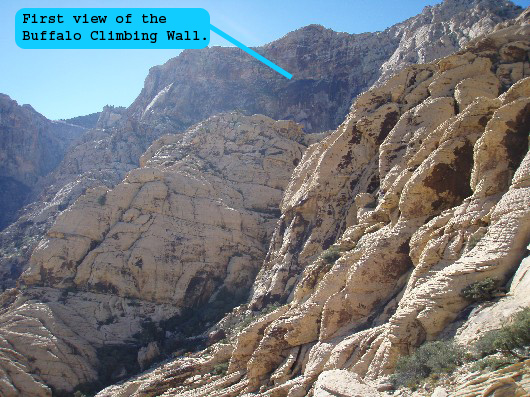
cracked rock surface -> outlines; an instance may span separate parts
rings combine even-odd
[[[521,8],[508,1],[488,0],[447,0],[441,4],[427,7],[419,14],[380,32],[353,34],[336,32],[319,25],[311,25],[301,28],[257,49],[259,53],[281,66],[294,75],[290,81],[237,48],[215,47],[184,52],[162,65],[151,68],[141,92],[129,109],[106,106],[100,114],[95,128],[88,131],[80,142],[58,157],[59,167],[39,184],[40,197],[24,207],[16,221],[0,233],[1,254],[0,259],[0,289],[13,287],[17,278],[26,267],[32,251],[60,213],[70,206],[85,190],[98,186],[112,187],[121,182],[127,173],[139,165],[139,158],[155,139],[164,134],[182,132],[192,125],[221,112],[241,111],[247,114],[263,114],[276,119],[289,119],[302,124],[307,132],[321,132],[336,128],[347,115],[352,99],[376,82],[380,83],[405,66],[417,62],[427,62],[458,50],[470,40],[491,30],[496,24],[513,18],[521,12]],[[501,72],[504,80],[522,73],[522,63],[507,65]]]
[[[293,174],[281,202],[281,215],[273,234],[267,257],[254,283],[247,307],[257,312],[272,303],[284,303],[274,311],[257,317],[229,340],[230,357],[226,375],[212,376],[211,364],[228,360],[226,356],[212,357],[210,350],[175,360],[120,385],[103,390],[98,396],[144,396],[153,395],[233,396],[251,393],[262,396],[321,396],[341,393],[340,384],[351,384],[352,395],[379,395],[370,383],[391,374],[398,357],[450,330],[465,344],[471,334],[498,327],[499,323],[477,311],[462,322],[461,314],[469,304],[461,295],[462,288],[489,277],[510,285],[508,296],[486,310],[506,318],[526,304],[518,299],[527,294],[527,247],[530,236],[530,201],[528,135],[530,128],[530,80],[528,66],[528,11],[512,23],[499,26],[492,34],[472,42],[466,49],[433,63],[408,67],[382,85],[358,96],[343,124],[323,140],[308,147]],[[523,73],[506,75],[505,70],[515,70],[517,63],[523,65]]]
[[[102,352],[110,346],[140,350],[139,361],[144,363],[146,350],[156,351],[155,346],[144,346],[138,335],[145,331],[145,320],[158,324],[165,319],[166,325],[155,332],[179,332],[178,328],[167,325],[169,319],[181,318],[187,310],[205,310],[214,306],[219,315],[244,299],[265,256],[269,239],[279,214],[277,209],[284,189],[305,148],[301,126],[289,121],[274,121],[264,116],[244,116],[233,113],[214,117],[195,126],[182,135],[167,135],[155,142],[141,159],[142,167],[131,171],[114,189],[96,188],[90,190],[60,216],[33,253],[29,268],[23,275],[24,289],[5,292],[9,299],[0,320],[0,369],[3,373],[0,389],[4,395],[49,395],[50,389],[70,391],[78,385],[95,381],[102,366]],[[121,377],[118,370],[113,379]]]

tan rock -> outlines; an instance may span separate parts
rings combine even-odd
[[[518,397],[527,396],[530,392],[530,383],[528,379],[530,372],[530,359],[524,362],[515,364],[488,374],[482,375],[458,387],[453,395],[456,397],[480,396],[503,397]]]
[[[467,106],[478,98],[482,97],[491,98],[495,98],[499,95],[500,84],[499,80],[492,73],[488,73],[477,78],[471,78],[460,81],[455,88],[455,98],[459,106],[463,111]]]
[[[460,343],[464,345],[469,345],[477,340],[485,332],[501,328],[515,313],[526,307],[530,307],[530,294],[527,293],[530,289],[530,257],[526,257],[520,264],[516,273],[510,282],[510,287],[506,297],[504,297],[496,303],[492,305],[486,305],[477,307],[470,315],[466,322],[458,329],[455,339]]]
[[[488,276],[505,282],[519,265],[527,247],[530,219],[527,90],[527,80],[520,80],[499,98],[496,77],[500,49],[528,34],[528,29],[516,24],[474,43],[469,50],[437,63],[438,68],[418,66],[404,71],[383,85],[358,97],[345,121],[337,130],[309,148],[295,170],[281,204],[282,216],[273,235],[267,259],[254,285],[250,306],[257,309],[277,300],[288,302],[273,314],[249,326],[236,339],[230,371],[246,371],[241,379],[224,382],[214,393],[227,395],[302,396],[311,393],[348,393],[344,390],[326,389],[327,377],[347,375],[345,382],[364,382],[391,374],[398,356],[408,354],[425,341],[435,339],[450,326],[458,328],[457,339],[470,340],[468,335],[498,326],[498,322],[487,324],[486,315],[473,314],[467,323],[452,323],[469,303],[460,295],[463,288]],[[510,294],[491,313],[512,312],[517,308]],[[526,288],[523,266],[512,283],[514,294]],[[328,246],[341,251],[336,260],[327,261],[321,254]],[[362,393],[379,393],[374,389],[363,389]],[[512,385],[504,391],[514,392]]]
[[[106,345],[127,349],[124,342],[134,340],[142,330],[142,323],[150,319],[155,324],[183,313],[186,308],[204,308],[219,302],[234,306],[245,296],[266,253],[267,243],[276,222],[278,205],[291,173],[304,151],[301,128],[293,122],[275,121],[263,116],[246,116],[228,114],[215,117],[192,128],[179,141],[163,137],[144,157],[144,167],[130,171],[124,181],[111,190],[100,188],[91,189],[70,208],[61,214],[45,239],[40,242],[23,277],[28,289],[21,292],[19,300],[10,305],[1,318],[0,337],[28,360],[34,358],[14,371],[12,361],[5,355],[0,368],[9,373],[4,382],[14,385],[24,372],[39,373],[39,377],[28,383],[22,390],[46,389],[46,383],[58,390],[72,391],[78,384],[96,381],[101,354],[111,354]],[[160,353],[157,342],[149,341],[143,346],[138,340],[132,348],[142,369]],[[130,375],[126,367],[111,370],[107,381]],[[42,294],[50,303],[37,303],[42,286],[53,287]],[[44,342],[26,351],[26,347],[41,334]],[[31,303],[23,305],[17,302],[33,296]],[[84,321],[76,321],[84,308]],[[130,311],[131,300],[138,308]],[[230,309],[219,304],[220,311]]]
[[[315,383],[313,395],[315,397],[330,397],[338,395],[348,397],[376,397],[381,395],[377,390],[363,383],[358,375],[344,370],[330,370],[322,372]]]
[[[398,356],[407,354],[424,341],[435,339],[457,316],[467,304],[459,292],[468,285],[489,276],[505,281],[518,264],[526,246],[530,211],[527,143],[525,83],[521,82],[499,98],[481,82],[473,80],[479,72],[498,87],[489,71],[496,68],[491,54],[505,45],[511,33],[499,31],[486,48],[481,41],[471,51],[438,63],[440,70],[418,82],[407,79],[406,71],[377,89],[360,96],[342,126],[323,140],[309,148],[294,173],[282,203],[282,217],[274,235],[267,260],[254,286],[252,305],[258,308],[278,299],[286,299],[289,303],[269,317],[252,325],[237,338],[230,370],[247,370],[242,380],[226,382],[215,393],[240,394],[252,392],[268,396],[302,396],[308,394],[346,392],[320,388],[328,373],[346,370],[369,379],[391,373]],[[329,243],[342,251],[335,263],[329,263],[319,256]],[[476,331],[471,320],[463,334]],[[455,99],[462,105],[455,116],[453,106]],[[510,147],[519,147],[526,157],[515,154]],[[432,98],[425,98],[424,86],[426,81]],[[418,74],[429,69],[418,67],[408,72]],[[416,105],[403,102],[412,98],[423,103]]]
[[[461,295],[462,289],[489,276],[506,283],[525,255],[530,233],[530,155],[528,151],[527,83],[497,78],[502,59],[517,60],[520,44],[530,33],[522,18],[474,42],[467,50],[433,64],[407,68],[382,85],[359,96],[341,126],[305,151],[299,128],[287,122],[275,122],[265,117],[221,116],[197,125],[180,139],[164,136],[142,157],[142,170],[132,171],[116,189],[108,192],[91,192],[71,210],[89,218],[87,231],[66,214],[36,251],[25,280],[32,286],[20,296],[38,293],[38,283],[53,286],[48,294],[58,293],[56,287],[73,286],[86,291],[72,294],[76,301],[90,300],[89,333],[74,340],[87,348],[87,358],[95,348],[115,338],[122,341],[138,332],[144,314],[163,320],[185,308],[215,303],[228,291],[241,291],[252,286],[249,306],[242,310],[259,310],[276,301],[284,305],[256,319],[226,343],[217,343],[204,351],[176,359],[101,392],[99,396],[233,396],[249,394],[289,397],[311,395],[380,395],[368,382],[391,374],[397,359],[450,328],[469,303]],[[122,314],[130,296],[140,298],[142,306],[114,323],[97,325],[100,304],[106,313]],[[10,313],[18,307],[13,302],[3,316],[15,330],[23,320]],[[149,104],[149,111],[164,105],[169,96],[163,92]],[[108,306],[102,305],[102,291],[110,291],[115,300]],[[51,304],[57,313],[82,304]],[[518,274],[513,288],[526,288],[526,280]],[[79,380],[69,372],[62,382],[71,385]],[[511,385],[502,384],[498,392],[519,392]],[[57,333],[65,335],[76,327],[69,324]],[[519,78],[514,66],[509,79]],[[34,336],[25,327],[20,334]],[[49,382],[49,376],[31,384]],[[495,89],[509,91],[499,97]],[[281,214],[274,212],[281,200]],[[465,324],[458,335],[467,333]]]

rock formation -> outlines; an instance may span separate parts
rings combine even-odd
[[[151,69],[141,93],[128,110],[136,119],[153,120],[180,129],[217,113],[237,109],[249,114],[260,113],[276,119],[290,119],[303,124],[307,131],[319,132],[336,128],[343,120],[354,97],[368,88],[377,80],[383,81],[405,66],[414,63],[430,61],[457,51],[469,40],[492,30],[497,23],[516,16],[522,11],[508,1],[486,0],[450,0],[435,6],[425,8],[420,14],[381,32],[356,34],[338,33],[318,25],[311,25],[289,33],[280,39],[255,49],[261,54],[293,74],[293,80],[288,80],[237,48],[212,47],[201,50],[188,50],[164,64]]]
[[[3,373],[0,389],[3,395],[15,395],[15,390],[28,395],[49,395],[49,386],[56,390],[70,391],[81,384],[98,381],[106,383],[124,376],[155,357],[156,350],[173,349],[180,334],[186,334],[185,321],[212,323],[246,297],[266,252],[269,239],[279,214],[278,207],[285,187],[305,148],[301,127],[290,121],[274,121],[264,116],[244,116],[233,113],[214,117],[197,125],[182,135],[168,135],[157,140],[141,158],[142,167],[129,172],[123,182],[110,191],[103,187],[90,189],[60,216],[33,253],[29,269],[23,273],[23,290],[5,292],[10,304],[0,318],[1,369]],[[139,362],[130,368],[123,362],[108,375],[100,369],[107,368],[109,348],[115,356],[127,362],[132,351]]]
[[[10,261],[2,263],[3,273],[17,276],[31,252],[32,256],[18,286],[0,295],[0,395],[40,396],[97,390],[129,377],[127,381],[102,390],[98,396],[234,396],[249,393],[266,396],[325,396],[330,394],[381,395],[375,383],[392,372],[398,357],[447,332],[464,342],[483,329],[499,327],[486,313],[505,316],[517,309],[528,284],[526,252],[530,223],[528,134],[530,123],[530,84],[528,11],[515,20],[503,21],[520,13],[511,3],[488,0],[449,0],[383,32],[349,35],[314,26],[303,28],[258,50],[297,76],[289,82],[231,47],[189,51],[150,72],[141,95],[128,109],[105,107],[96,124],[65,156],[56,170],[39,182],[44,188],[38,201],[23,209],[23,216],[5,231],[0,242]],[[463,319],[468,303],[460,294],[464,287],[489,276],[506,285],[514,273],[509,296],[488,308],[479,308]],[[491,31],[495,32],[474,40],[463,50],[431,63],[409,66],[390,79],[390,73],[417,61],[428,61],[453,52],[481,33]],[[135,377],[130,376],[172,353],[178,357]],[[242,114],[256,111],[292,121],[275,121],[266,116]],[[345,116],[343,123],[331,133],[304,134],[336,127]],[[352,97],[375,83],[375,87],[359,95],[347,113]],[[25,239],[23,249],[15,250],[16,237]],[[210,116],[237,107],[243,111]]]
[[[530,372],[530,359],[524,362],[515,364],[469,381],[459,387],[454,394],[455,397],[464,397],[476,395],[503,396],[527,396],[530,392],[530,383],[528,380],[528,375]]]
[[[54,170],[39,180],[34,190],[39,192],[35,200],[20,210],[20,216],[16,221],[0,233],[0,242],[2,249],[0,260],[0,289],[14,286],[15,281],[26,265],[30,255],[39,240],[54,222],[57,215],[69,207],[87,189],[99,186],[112,187],[122,181],[127,172],[139,166],[140,157],[153,141],[164,133],[160,128],[136,123],[127,123],[119,129],[116,125],[123,115],[123,108],[105,107],[98,120],[97,128],[86,131],[59,160],[60,162]]]
[[[476,311],[466,321],[461,319],[469,303],[460,293],[466,286],[489,277],[510,286],[509,295],[488,309],[505,319],[525,303],[528,281],[526,254],[530,233],[530,156],[528,148],[530,125],[529,12],[513,22],[499,26],[495,32],[471,43],[466,49],[431,64],[408,67],[385,83],[359,96],[342,126],[321,141],[309,147],[294,172],[281,203],[281,217],[274,232],[267,257],[254,284],[248,308],[257,311],[274,302],[285,302],[273,312],[261,315],[229,339],[202,352],[174,360],[118,386],[107,388],[97,396],[137,396],[160,395],[199,396],[232,396],[254,393],[261,396],[298,396],[340,394],[340,383],[347,384],[359,395],[379,395],[369,383],[391,374],[398,356],[412,352],[419,345],[450,331],[463,341],[470,341],[469,334],[498,327],[497,320]],[[218,324],[227,331],[237,327],[232,324],[244,305]],[[216,370],[220,364],[228,368],[224,374]]]
[[[239,49],[216,47],[183,52],[163,65],[152,68],[138,97],[128,109],[105,107],[99,116],[95,129],[86,134],[82,142],[70,150],[57,169],[41,185],[45,190],[42,196],[24,209],[18,221],[0,235],[3,254],[0,258],[1,289],[13,286],[17,277],[27,265],[28,259],[37,242],[51,226],[56,216],[74,202],[86,189],[100,185],[112,187],[121,181],[127,172],[139,166],[138,158],[155,139],[167,133],[182,132],[191,125],[218,113],[237,110],[249,114],[260,113],[276,119],[289,119],[303,124],[307,131],[320,132],[336,128],[344,119],[353,98],[377,81],[384,81],[394,72],[411,63],[426,62],[458,50],[469,40],[489,31],[498,23],[517,16],[522,10],[509,1],[485,0],[448,0],[441,4],[425,8],[422,13],[382,32],[356,34],[338,33],[317,25],[310,25],[289,34],[256,50],[295,75],[289,81]],[[86,118],[74,122],[88,123]]]
[[[6,95],[0,93],[0,209],[0,230],[6,226],[15,219],[16,213],[26,202],[32,194],[37,194],[34,189],[40,179],[55,169],[63,157],[70,144],[82,133],[84,129],[67,123],[50,121],[36,111],[29,105],[20,105]]]

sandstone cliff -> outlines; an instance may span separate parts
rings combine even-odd
[[[24,288],[4,293],[4,310],[0,318],[1,372],[0,390],[3,395],[50,395],[50,389],[68,391],[84,383],[104,384],[134,372],[161,352],[168,353],[179,347],[177,340],[184,336],[194,336],[186,328],[211,324],[246,297],[266,252],[269,239],[279,214],[277,209],[286,185],[305,148],[301,127],[290,121],[276,122],[264,116],[245,116],[228,113],[200,123],[182,135],[168,135],[157,140],[142,157],[142,167],[129,172],[125,180],[110,191],[102,187],[90,189],[68,210],[64,211],[33,253],[29,269],[23,275]]]
[[[497,23],[516,16],[522,11],[508,1],[486,0],[446,0],[441,4],[426,8],[418,15],[381,32],[356,34],[338,33],[318,25],[311,25],[290,33],[280,39],[255,50],[294,75],[292,80],[288,80],[237,48],[216,47],[199,50],[186,51],[164,64],[151,69],[141,93],[128,110],[136,119],[153,120],[180,129],[219,112],[239,109],[248,114],[260,113],[276,119],[291,119],[304,125],[306,131],[323,131],[336,128],[343,120],[354,97],[368,88],[378,79],[382,81],[403,67],[412,63],[425,62],[450,54],[461,48],[469,40],[492,30]]]
[[[121,128],[117,128],[116,124],[123,117],[124,109],[107,106],[103,109],[95,129],[88,130],[66,151],[58,158],[55,169],[38,180],[34,189],[35,194],[32,202],[20,210],[18,219],[0,233],[0,290],[14,286],[16,280],[27,264],[30,255],[39,240],[54,222],[57,215],[70,206],[85,190],[98,186],[111,187],[122,181],[126,173],[139,166],[139,158],[152,142],[165,132],[156,126],[134,123],[127,123]],[[60,143],[52,147],[60,147]],[[17,150],[11,152],[16,154]]]
[[[247,392],[276,396],[344,394],[344,385],[362,395],[379,395],[370,384],[391,372],[397,357],[450,330],[465,342],[479,329],[499,326],[477,309],[464,323],[460,317],[467,304],[459,294],[466,285],[489,276],[506,283],[524,257],[528,238],[528,174],[529,30],[524,16],[498,27],[499,31],[474,43],[466,50],[433,63],[409,67],[390,80],[387,74],[417,60],[427,61],[449,53],[518,11],[510,3],[450,0],[382,33],[358,35],[339,34],[314,26],[301,29],[259,50],[301,78],[287,83],[231,48],[189,52],[152,71],[138,100],[128,109],[105,107],[96,125],[47,178],[42,200],[26,208],[24,216],[6,232],[29,239],[21,256],[34,252],[18,288],[3,293],[0,320],[0,390],[3,395],[46,396],[80,390],[95,390],[145,369],[155,360],[202,347],[208,327],[212,331],[209,349],[170,361],[127,382],[102,391],[101,396],[195,395],[242,395]],[[299,121],[311,131],[334,126],[346,115],[345,121],[331,134],[309,135],[293,122],[233,113],[212,117],[182,133],[183,127],[219,111],[240,106],[246,113],[254,110]],[[522,270],[511,283],[511,295],[490,310],[501,318],[517,307],[529,281]],[[192,61],[204,68],[205,81],[179,80]],[[359,96],[346,116],[351,98],[382,76],[376,87]],[[249,301],[215,324],[223,314],[245,299],[250,290]],[[223,86],[238,80],[247,83],[236,92]]]
[[[28,105],[20,105],[6,95],[0,93],[0,206],[2,210],[0,214],[0,229],[2,229],[15,219],[16,213],[27,201],[31,195],[36,193],[34,189],[39,179],[55,169],[70,145],[85,129],[63,122],[56,122],[48,120]]]
[[[441,4],[425,8],[422,13],[382,32],[356,34],[338,33],[317,25],[311,25],[290,33],[278,40],[257,49],[262,54],[294,74],[292,81],[286,79],[238,49],[217,47],[184,52],[163,65],[152,68],[137,99],[128,109],[107,107],[100,114],[95,128],[86,134],[82,142],[70,150],[56,170],[41,185],[45,191],[38,200],[25,207],[17,222],[0,234],[2,253],[0,257],[0,289],[14,286],[17,277],[27,265],[28,259],[36,244],[53,223],[56,216],[74,202],[86,189],[100,185],[111,187],[120,182],[128,171],[138,166],[139,157],[155,139],[164,134],[182,131],[193,124],[221,112],[237,110],[249,114],[259,113],[278,119],[289,119],[303,124],[307,131],[323,131],[335,128],[342,122],[354,97],[378,81],[384,81],[394,72],[411,63],[429,61],[460,49],[467,41],[491,30],[495,24],[516,16],[522,10],[509,1],[485,0],[447,0]]]
[[[273,302],[285,302],[271,313],[261,315],[231,338],[195,355],[179,358],[120,385],[103,390],[98,396],[138,396],[161,395],[198,396],[232,396],[254,393],[261,396],[351,395],[376,396],[382,394],[368,384],[392,373],[397,358],[412,351],[423,342],[436,339],[446,331],[465,344],[485,330],[495,328],[519,307],[527,305],[528,260],[523,261],[530,238],[530,156],[528,149],[530,122],[529,16],[528,11],[515,22],[499,26],[497,31],[472,43],[464,50],[434,63],[408,67],[386,83],[357,97],[342,126],[321,141],[309,147],[295,170],[283,197],[280,216],[266,259],[255,282],[248,307],[256,311]],[[466,286],[488,277],[508,285],[509,295],[485,311],[475,310],[466,321],[465,309],[469,304],[460,293]],[[502,383],[485,381],[468,386],[485,394],[494,392]],[[217,327],[232,330],[245,305],[221,321]],[[524,364],[512,379],[523,380]],[[216,370],[219,364],[227,367],[226,374]]]

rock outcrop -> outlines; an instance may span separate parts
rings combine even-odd
[[[260,113],[278,119],[289,119],[303,124],[306,130],[320,132],[336,128],[344,119],[353,98],[377,81],[381,82],[406,65],[416,62],[426,62],[458,50],[469,40],[489,31],[498,23],[517,16],[522,10],[509,1],[485,0],[447,0],[442,4],[425,8],[422,13],[382,32],[356,34],[338,33],[317,25],[311,25],[290,33],[278,40],[258,48],[257,51],[294,74],[293,80],[288,80],[237,48],[216,47],[184,52],[163,65],[152,68],[137,99],[128,109],[105,107],[99,116],[95,128],[86,134],[82,142],[70,150],[55,172],[40,184],[46,190],[36,201],[24,208],[18,221],[0,235],[2,254],[0,261],[1,289],[14,286],[17,277],[27,265],[29,255],[60,212],[67,208],[86,189],[101,185],[111,188],[121,181],[127,172],[139,166],[138,159],[154,140],[167,133],[182,132],[192,124],[221,112],[238,110],[248,114]],[[94,116],[75,121],[87,124]]]
[[[497,26],[497,32],[473,41],[465,50],[430,64],[410,66],[390,79],[390,73],[418,60],[427,61],[448,54],[498,23],[521,12],[512,3],[489,0],[449,0],[383,32],[354,35],[335,33],[318,26],[305,27],[258,50],[297,76],[289,82],[234,48],[189,51],[152,70],[138,99],[128,109],[105,107],[94,129],[69,151],[56,170],[41,181],[43,193],[2,236],[10,260],[2,263],[2,272],[13,281],[32,251],[30,263],[16,288],[3,292],[0,316],[0,394],[45,396],[82,390],[93,391],[133,375],[160,358],[192,352],[213,342],[207,349],[169,361],[130,380],[101,391],[100,396],[233,396],[251,393],[267,396],[320,396],[343,393],[342,383],[355,395],[379,395],[371,382],[392,372],[397,357],[451,329],[464,340],[481,319],[473,314],[465,324],[457,323],[468,303],[461,295],[461,289],[488,276],[506,284],[525,255],[530,225],[528,132],[530,100],[528,13]],[[292,120],[275,121],[265,116],[245,116],[239,112],[214,116],[182,133],[184,128],[217,112],[236,108]],[[335,127],[346,116],[345,121],[332,133],[304,134],[297,120],[311,132]],[[377,81],[376,87],[360,95],[347,114],[351,98]],[[221,316],[246,299],[249,303],[235,309],[217,324]],[[512,286],[526,285],[525,277],[519,273]],[[17,252],[14,238],[23,239],[24,246]]]
[[[519,265],[515,274],[510,281],[507,287],[508,293],[497,302],[493,304],[489,302],[477,305],[465,320],[455,322],[454,325],[458,327],[455,337],[456,341],[463,345],[468,345],[477,341],[478,338],[486,332],[500,328],[509,321],[511,317],[525,307],[530,307],[530,274],[530,258],[528,255]]]
[[[55,169],[44,177],[40,178],[35,188],[39,193],[35,200],[20,210],[20,216],[16,221],[0,233],[0,244],[2,251],[0,258],[0,289],[13,287],[16,280],[26,266],[30,255],[38,242],[54,222],[57,216],[75,202],[76,199],[88,189],[100,186],[112,187],[122,181],[128,171],[138,167],[140,157],[153,141],[165,133],[164,129],[139,123],[126,123],[118,128],[117,124],[122,118],[124,110],[108,106],[100,114],[97,128],[88,130],[64,153]]]
[[[50,389],[70,392],[82,383],[91,383],[96,387],[133,373],[161,353],[168,353],[177,348],[179,335],[194,336],[186,331],[186,324],[210,325],[246,297],[267,249],[267,245],[279,215],[278,206],[290,176],[306,147],[301,127],[291,121],[274,121],[264,116],[244,116],[235,113],[214,117],[197,125],[182,135],[168,135],[157,140],[141,158],[142,167],[129,172],[124,180],[111,190],[101,187],[90,189],[60,216],[33,253],[29,268],[22,276],[24,288],[4,293],[10,300],[0,318],[0,368],[3,374],[0,386],[3,396],[15,395],[17,390],[24,395],[49,395]],[[108,373],[108,359],[125,361]]]
[[[458,388],[453,395],[456,397],[481,396],[507,396],[522,397],[530,394],[530,359],[524,362],[518,363],[482,376],[479,376],[472,380],[465,383]]]
[[[319,132],[336,128],[343,120],[354,97],[368,88],[377,80],[383,81],[405,66],[420,62],[428,62],[459,50],[467,41],[492,30],[497,23],[517,16],[522,10],[509,1],[485,0],[446,0],[441,4],[425,8],[420,14],[380,32],[356,34],[338,33],[318,25],[311,25],[289,33],[280,39],[255,49],[259,53],[293,74],[293,78],[288,80],[237,48],[212,47],[201,50],[186,51],[164,64],[151,69],[141,93],[128,110],[136,119],[149,120],[167,124],[176,129],[181,129],[219,112],[238,109],[248,114],[260,113],[276,119],[290,119],[303,124],[307,131]]]
[[[27,201],[32,194],[37,194],[34,190],[39,180],[57,167],[71,143],[83,132],[84,128],[72,125],[65,122],[55,122],[49,120],[36,111],[29,105],[20,105],[6,95],[0,93],[0,227],[0,231],[15,219],[16,213]]]
[[[495,32],[470,44],[466,49],[433,63],[408,67],[381,86],[358,96],[343,124],[323,140],[309,147],[293,174],[282,201],[281,213],[266,259],[255,282],[248,307],[255,312],[274,302],[285,303],[274,311],[260,316],[231,338],[230,344],[216,344],[212,349],[178,359],[120,385],[103,390],[98,396],[142,396],[155,395],[232,396],[254,393],[261,396],[301,396],[330,394],[337,376],[368,395],[378,394],[368,382],[390,375],[398,358],[456,326],[456,335],[477,331],[475,315],[462,325],[461,317],[470,303],[462,295],[463,288],[489,277],[505,285],[523,262],[522,269],[511,282],[513,294],[525,283],[524,262],[530,237],[530,154],[528,148],[530,125],[529,12],[510,24],[501,25]],[[214,371],[223,362],[228,367],[225,375]],[[223,349],[224,354],[212,355],[215,349]]]

